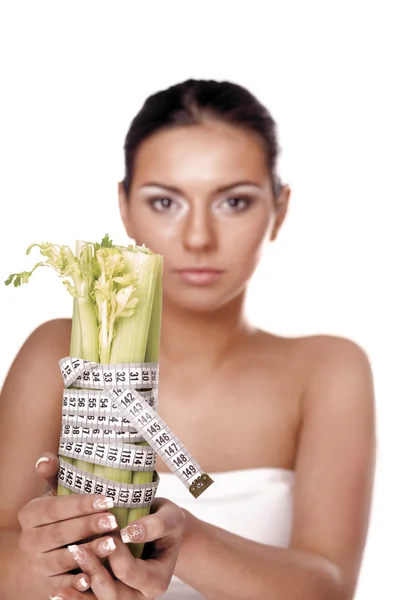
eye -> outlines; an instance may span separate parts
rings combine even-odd
[[[240,212],[247,209],[251,203],[251,199],[243,197],[230,197],[224,199],[219,203],[219,207],[221,211],[225,213],[229,213]]]
[[[248,201],[242,198],[241,198],[232,197],[227,199],[227,203],[230,207],[235,209],[239,209],[243,208],[248,205]]]
[[[158,212],[165,212],[171,210],[171,208],[175,204],[174,202],[171,198],[167,197],[160,197],[158,198],[154,198],[149,201],[149,203],[154,210]]]

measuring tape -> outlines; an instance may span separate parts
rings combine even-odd
[[[113,499],[115,507],[136,508],[141,508],[150,506],[155,496],[159,480],[158,474],[155,473],[155,479],[152,483],[146,484],[126,484],[116,482],[96,476],[68,463],[60,457],[59,484],[77,494],[101,494]]]
[[[62,420],[59,451],[60,456],[81,460],[101,466],[133,471],[154,472],[153,482],[149,484],[123,484],[99,477],[60,459],[59,484],[76,493],[101,493],[113,498],[116,507],[142,507],[151,505],[155,495],[159,479],[154,470],[156,454],[160,456],[172,471],[196,498],[214,482],[193,458],[179,439],[156,413],[158,401],[158,363],[130,363],[106,365],[77,358],[66,357],[59,361],[61,371],[65,385],[62,410]],[[144,441],[150,445],[134,445]]]

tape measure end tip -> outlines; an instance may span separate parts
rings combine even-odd
[[[204,473],[193,481],[193,482],[190,486],[189,490],[193,497],[197,498],[207,489],[214,483],[213,479],[209,475]]]

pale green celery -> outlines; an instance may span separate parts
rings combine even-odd
[[[74,284],[78,295],[74,295],[74,305],[73,322],[75,318],[77,323],[73,323],[70,351],[72,357],[77,357],[96,362],[99,360],[99,342],[97,334],[98,322],[95,306],[91,297],[93,290],[95,276],[93,270],[93,247],[87,244],[82,246],[81,241],[76,241],[76,255],[80,266],[81,280],[79,284]]]
[[[145,357],[145,362],[159,362],[159,354],[161,330],[162,308],[162,258],[159,256],[159,265],[152,311]],[[127,518],[128,523],[132,522],[142,517],[147,516],[150,512],[150,507],[134,508],[129,510]],[[132,483],[138,484],[151,483],[153,479],[153,472],[133,472]],[[144,547],[143,543],[137,544],[129,544],[131,552],[137,558],[141,558]],[[147,442],[141,442],[140,445],[148,446]]]
[[[162,257],[158,255],[158,269],[153,303],[148,337],[145,356],[145,362],[158,362],[159,360],[160,341],[161,333],[162,309]]]
[[[145,358],[152,309],[160,257],[155,254],[144,252],[140,247],[133,251],[123,251],[124,257],[130,271],[137,279],[135,281],[137,305],[131,318],[119,319],[115,327],[115,337],[112,344],[110,359],[111,364],[126,362],[143,362]]]
[[[135,302],[133,314],[117,321],[115,325],[105,327],[103,336],[100,327],[100,338],[104,348],[109,348],[110,344],[107,335],[115,328],[115,336],[111,344],[111,351],[109,356],[104,353],[104,362],[114,364],[132,362],[143,362],[145,359],[149,328],[150,324],[160,258],[159,256],[136,249],[135,251],[122,249],[125,264],[124,275],[135,276],[134,289]],[[132,472],[114,468],[95,465],[94,474],[107,479],[128,484],[132,483]],[[112,510],[121,529],[128,523],[128,511],[123,508],[116,508]],[[104,320],[107,311],[103,306],[99,306],[98,313],[103,315]]]
[[[97,362],[99,353],[98,347],[97,330],[97,319],[93,302],[90,298],[75,298],[73,302],[73,311],[70,350],[70,356],[74,358],[82,358],[85,360],[92,360]],[[91,463],[77,459],[67,459],[78,468],[89,473],[93,473],[95,466]],[[86,255],[81,256],[87,263],[92,264],[92,247],[83,250]],[[82,251],[81,241],[76,241],[76,257],[80,259]],[[86,276],[91,277],[91,273],[89,271]]]
[[[71,357],[76,358],[80,357],[82,350],[82,334],[79,319],[79,313],[77,301],[75,297],[73,300],[73,311],[71,332],[70,351]]]
[[[97,319],[94,305],[91,299],[78,297],[76,300],[77,308],[81,330],[81,351],[76,357],[95,362],[98,362],[99,358],[99,349],[97,331]],[[73,353],[71,348],[71,356],[75,358],[75,353]]]
[[[162,257],[154,254],[145,247],[114,247],[107,234],[99,244],[77,242],[76,257],[68,247],[48,243],[31,245],[27,251],[27,255],[35,245],[46,260],[35,265],[31,272],[13,273],[6,281],[6,286],[13,282],[15,288],[26,282],[38,266],[49,266],[59,273],[67,290],[74,298],[74,308],[70,352],[71,356],[102,363],[142,362],[146,360],[158,360],[159,333],[161,314],[161,279]],[[63,457],[66,461],[108,479],[121,482],[131,483],[133,472],[96,466],[86,462]],[[127,521],[128,510],[124,509],[115,509],[121,528]],[[133,478],[135,482],[152,480],[153,473],[137,473]],[[60,486],[59,493],[64,495],[70,492]],[[156,301],[153,308],[153,302],[157,286]]]
[[[97,320],[93,303],[90,298],[78,297],[74,297],[73,302],[73,311],[71,335],[70,350],[70,356],[76,358],[82,358],[86,360],[98,361]],[[86,472],[93,473],[94,465],[85,461],[66,457],[61,457],[67,462]],[[58,485],[58,495],[68,495],[73,493],[60,485]],[[80,257],[80,243],[77,241],[76,250],[76,256]]]

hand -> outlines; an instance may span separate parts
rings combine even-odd
[[[51,596],[57,596],[57,590],[68,587],[76,594],[68,597],[80,599],[91,597],[78,592],[89,589],[90,579],[87,575],[67,573],[77,569],[77,564],[71,552],[66,546],[96,535],[97,539],[85,544],[87,553],[91,558],[91,564],[95,564],[97,569],[104,569],[97,557],[109,556],[115,546],[111,537],[101,538],[97,536],[114,530],[118,527],[114,517],[108,510],[110,506],[110,499],[97,495],[82,495],[56,496],[54,491],[58,466],[58,456],[47,454],[47,461],[37,462],[37,473],[45,479],[53,489],[45,495],[30,502],[20,511],[18,516],[21,527],[20,542],[20,549],[27,557],[33,571],[42,577]]]
[[[156,498],[152,505],[152,513],[135,521],[120,531],[120,537],[113,533],[117,548],[110,556],[108,560],[114,574],[119,581],[117,585],[120,595],[112,595],[114,583],[108,572],[107,583],[104,579],[99,586],[94,573],[84,569],[91,579],[91,587],[99,600],[146,600],[152,600],[166,591],[171,580],[176,564],[184,530],[185,515],[182,509],[175,504],[164,498]],[[126,544],[133,543],[148,543],[153,542],[150,546],[150,551],[146,560],[134,558]],[[133,589],[137,592],[132,594]]]
[[[84,573],[90,577],[90,586],[97,600],[151,600],[163,594],[167,589],[174,571],[183,533],[184,523],[184,514],[182,509],[166,499],[156,499],[152,506],[153,514],[139,519],[122,530],[118,536],[117,532],[112,536],[115,544],[115,550],[108,556],[108,561],[117,580],[104,568],[89,549],[83,545],[76,545],[71,548],[77,562]],[[138,543],[154,542],[151,547],[150,556],[145,560],[134,558],[126,544],[133,542]],[[59,589],[57,596],[66,600],[74,600],[80,598],[74,590]]]
[[[184,530],[184,511],[168,500],[159,498],[153,502],[151,514],[130,524],[119,533],[76,546],[75,542],[99,531],[98,519],[112,515],[108,514],[87,515],[94,512],[92,501],[105,497],[94,495],[77,495],[58,497],[54,495],[57,483],[58,456],[48,454],[49,461],[44,461],[37,466],[38,474],[48,482],[52,490],[49,494],[28,504],[20,513],[20,520],[28,525],[23,527],[24,534],[21,538],[22,548],[26,543],[26,550],[32,561],[33,568],[48,580],[52,599],[60,600],[152,600],[166,591],[174,571]],[[55,539],[51,545],[69,545],[67,549],[58,547],[44,553],[37,545],[37,529],[46,530],[48,534],[53,530],[53,535],[63,535],[62,543]],[[149,552],[146,560],[136,559],[132,555],[126,543],[148,543]],[[106,556],[117,580],[105,569],[98,558]],[[60,574],[73,570],[79,565],[82,571],[80,575]],[[82,511],[76,517],[75,507],[71,503],[72,499]],[[38,525],[38,519],[45,509],[48,518],[42,516],[42,525]],[[39,501],[47,499],[52,501],[47,508]],[[86,534],[79,533],[84,524],[86,519]],[[79,593],[91,587],[93,593]],[[60,561],[56,569],[53,563]],[[67,502],[69,513],[65,513]],[[59,500],[65,500],[62,506]],[[41,536],[46,538],[46,531]],[[28,520],[33,517],[33,522]]]

